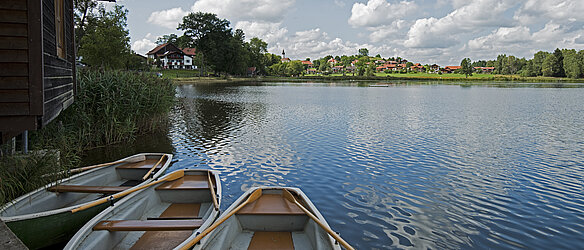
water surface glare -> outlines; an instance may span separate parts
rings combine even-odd
[[[395,86],[386,88],[374,88],[325,84],[282,84],[242,84],[184,85],[177,88],[178,103],[172,113],[169,137],[174,148],[175,162],[170,170],[185,168],[207,168],[220,171],[224,187],[223,210],[251,186],[276,185],[299,187],[309,196],[334,230],[358,249],[386,249],[390,248],[442,249],[479,248],[578,249],[584,245],[584,89],[463,87],[444,85]]]

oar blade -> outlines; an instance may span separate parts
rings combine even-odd
[[[251,193],[248,198],[246,202],[244,203],[249,203],[255,201],[262,196],[262,190],[263,189],[259,188],[258,189]]]
[[[129,163],[133,163],[145,161],[146,160],[146,156],[144,155],[139,155],[135,157],[133,157],[131,158],[125,161],[125,162]]]
[[[296,199],[294,197],[287,189],[283,189],[283,195],[285,199],[292,203],[295,203]]]

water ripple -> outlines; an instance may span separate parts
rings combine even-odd
[[[476,88],[460,88],[456,86],[410,86],[398,85],[388,88],[362,88],[340,84],[274,84],[185,85],[177,88],[178,103],[171,116],[170,138],[176,154],[172,169],[189,168],[207,168],[219,170],[224,184],[224,207],[228,205],[249,187],[261,185],[283,185],[300,187],[306,192],[327,219],[331,227],[359,249],[412,249],[508,248],[519,249],[580,248],[584,243],[584,111],[584,89]]]

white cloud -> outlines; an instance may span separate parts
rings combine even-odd
[[[488,35],[471,40],[468,43],[470,50],[491,50],[499,48],[507,48],[511,46],[522,46],[531,40],[530,28],[522,26],[508,28],[504,27],[500,28]]]
[[[367,4],[359,3],[355,3],[352,8],[350,17],[348,23],[354,27],[375,27],[390,23],[395,20],[406,16],[414,12],[419,7],[413,2],[404,1],[392,4],[384,0],[369,0]]]
[[[515,14],[515,18],[524,24],[530,24],[538,21],[544,18],[548,20],[550,19],[555,21],[564,23],[567,22],[584,21],[584,5],[581,0],[527,0]]]
[[[166,10],[158,11],[153,12],[148,19],[148,22],[154,24],[167,28],[172,29],[176,29],[184,16],[189,13],[180,8],[175,8]]]
[[[282,20],[285,13],[288,9],[292,7],[296,0],[199,0],[192,6],[191,11],[196,12],[200,11],[205,12],[210,12],[227,19],[232,20],[263,21],[267,21],[278,22]]]
[[[477,0],[454,10],[445,17],[438,19],[433,17],[418,19],[408,32],[408,38],[405,42],[406,47],[423,48],[427,48],[434,47],[443,48],[457,45],[457,35],[461,33],[466,33],[484,29],[490,27],[508,27],[513,26],[513,20],[505,16],[505,12],[515,5],[515,1],[511,0],[499,0],[495,1],[489,0]]]
[[[236,29],[242,29],[246,35],[246,38],[249,39],[255,37],[257,37],[263,40],[269,44],[274,43],[283,38],[287,34],[288,30],[285,28],[281,28],[281,23],[259,22],[243,21],[239,21],[235,26]]]
[[[372,32],[369,36],[371,42],[376,43],[381,42],[393,36],[394,37],[399,37],[400,33],[400,31],[407,27],[407,22],[404,20],[395,20],[390,24],[377,27],[372,27],[367,29]],[[388,41],[391,42],[396,41],[394,40],[396,39],[390,39],[394,41]]]
[[[339,6],[340,7],[345,7],[346,5],[346,3],[342,0],[334,0],[335,5]]]
[[[156,47],[156,45],[154,41],[148,39],[148,38],[144,38],[141,40],[135,41],[132,45],[131,47],[136,53],[144,55],[149,51]]]

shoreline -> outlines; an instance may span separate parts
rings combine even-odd
[[[494,81],[498,85],[527,83],[566,84],[584,84],[584,79],[557,78],[547,77],[524,77],[509,75],[494,75],[491,77],[468,77],[470,78],[443,75],[435,77],[419,76],[402,76],[396,77],[389,75],[387,76],[373,76],[369,77],[361,76],[312,76],[290,77],[275,77],[271,76],[265,77],[198,77],[176,78],[171,79],[175,85],[194,84],[233,83],[242,82],[328,82],[332,81],[341,82],[360,82],[364,83],[371,82],[376,82],[391,83],[395,81],[412,82],[437,82],[450,83],[458,85],[481,85],[485,83],[493,84]]]

